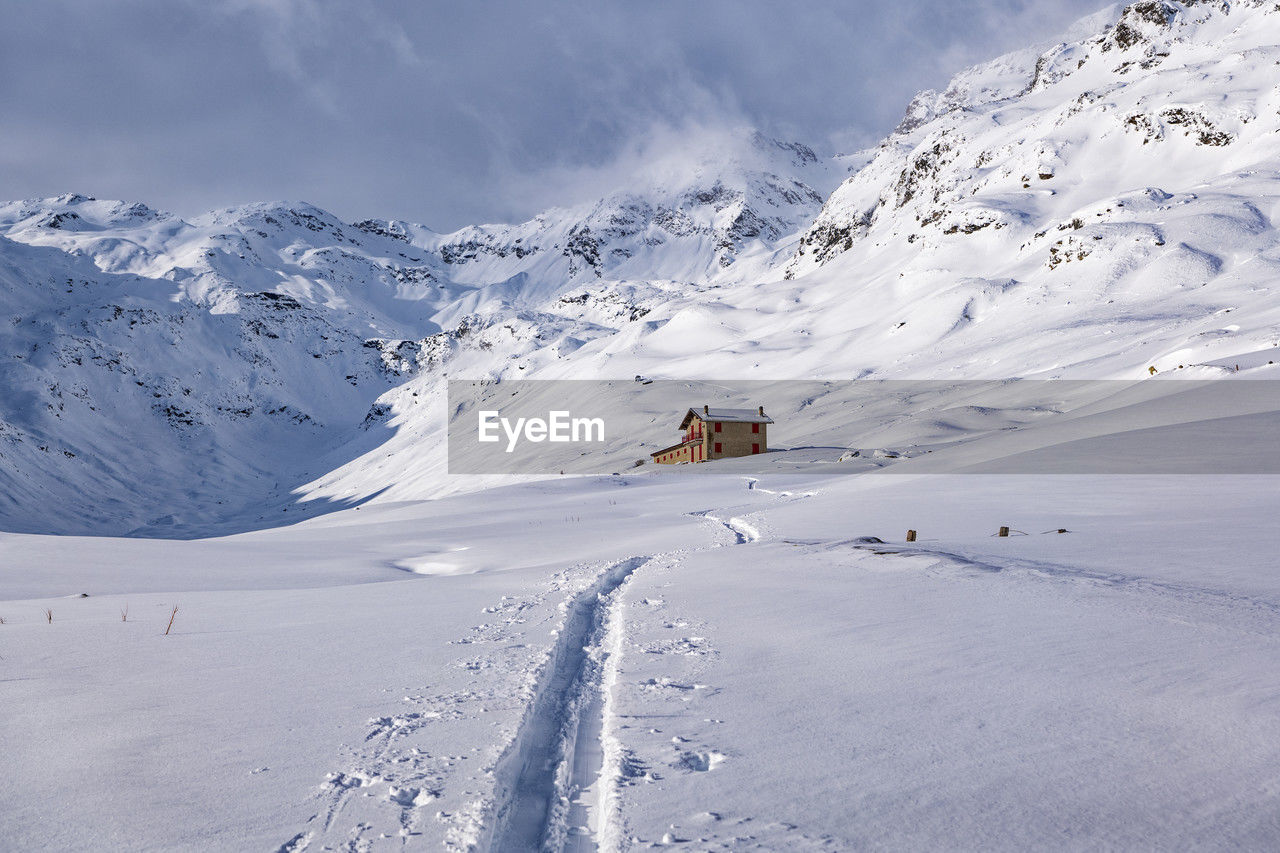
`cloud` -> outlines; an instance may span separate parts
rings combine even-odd
[[[545,165],[532,172],[509,174],[505,185],[510,203],[517,209],[539,210],[547,206],[549,200],[560,207],[593,201],[615,191],[637,192],[687,186],[693,178],[727,160],[752,160],[754,154],[749,143],[751,128],[721,120],[705,124],[688,120],[678,125],[658,121],[643,129],[636,129],[602,162],[590,165],[568,161]]]
[[[197,0],[186,0],[192,9],[206,8],[210,13],[224,16],[257,36],[263,56],[270,67],[290,78],[316,105],[335,117],[341,114],[344,88],[333,73],[335,67],[331,60],[334,52],[347,50],[352,42],[388,50],[390,59],[407,68],[423,64],[413,44],[399,24],[368,3],[349,0],[217,0],[211,4]]]
[[[7,131],[0,140],[0,183],[7,195],[36,196],[71,190],[146,201],[188,215],[215,206],[278,198],[310,200],[349,219],[372,216],[414,219],[444,230],[472,222],[518,218],[604,190],[642,165],[743,125],[831,150],[870,143],[893,127],[916,89],[941,86],[964,65],[1049,37],[1095,7],[1048,0],[992,0],[960,4],[947,0],[815,0],[799,5],[763,0],[653,0],[641,4],[616,0],[497,0],[447,5],[410,0],[103,0],[14,4],[0,33],[0,109]]]

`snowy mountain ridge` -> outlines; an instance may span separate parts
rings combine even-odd
[[[409,223],[368,220],[358,226],[374,233],[391,235],[427,250],[448,266],[452,281],[478,285],[500,283],[523,273],[522,296],[542,299],[565,281],[590,284],[598,280],[677,280],[695,283],[724,278],[723,272],[746,259],[757,274],[780,241],[808,223],[840,177],[833,163],[822,160],[805,144],[775,140],[755,131],[698,137],[690,150],[649,163],[626,187],[596,201],[548,211],[517,225],[476,225],[443,236]],[[728,277],[739,280],[748,273]]]
[[[1272,296],[1280,249],[1280,97],[1272,84],[1280,54],[1280,14],[1273,3],[1138,2],[1054,46],[1017,52],[961,73],[944,92],[918,95],[898,128],[828,197],[844,169],[804,146],[747,134],[677,157],[602,200],[553,211],[521,224],[472,226],[446,236],[398,220],[346,223],[308,204],[251,204],[184,221],[141,205],[71,196],[0,205],[0,296],[6,406],[0,413],[0,521],[7,529],[188,535],[234,526],[267,526],[333,505],[430,496],[457,486],[444,478],[442,378],[529,377],[940,378],[1169,375],[1218,376],[1240,364],[1261,374],[1280,339],[1280,307]],[[802,403],[780,397],[769,409],[787,415]]]
[[[330,469],[325,455],[364,446],[391,408],[377,399],[411,373],[437,368],[457,351],[506,356],[543,346],[544,330],[555,330],[560,353],[642,317],[658,294],[736,275],[735,262],[759,266],[772,257],[776,240],[795,231],[817,212],[823,197],[800,178],[830,182],[829,169],[808,148],[751,135],[735,141],[747,156],[716,164],[694,161],[645,197],[622,191],[595,204],[549,212],[519,226],[479,226],[445,236],[405,223],[367,221],[351,225],[310,204],[255,203],[186,220],[140,205],[74,195],[0,205],[0,301],[6,310],[3,442],[6,516],[20,530],[62,525],[42,508],[58,503],[74,529],[108,522],[116,533],[142,527],[160,533],[178,523],[166,507],[202,505],[205,511],[183,517],[186,526],[246,512],[265,524],[261,503],[292,505],[291,488]],[[645,274],[664,264],[671,281],[618,281],[626,269]]]
[[[833,195],[806,234],[789,270],[793,274],[834,257],[882,221],[901,231],[918,224],[950,234],[1009,224],[1010,216],[1028,221],[1081,196],[1080,176],[1068,174],[1049,184],[1068,158],[1106,154],[1094,166],[1114,162],[1116,186],[1136,187],[1139,178],[1156,182],[1217,169],[1223,157],[1213,147],[1251,148],[1275,132],[1274,112],[1266,109],[1275,95],[1264,82],[1275,41],[1275,4],[1258,2],[1180,3],[1150,0],[1126,6],[1117,20],[1091,35],[1038,52],[1016,52],[958,74],[943,93],[925,92],[914,98],[897,130],[879,146],[871,162]],[[1132,151],[1123,134],[1135,136],[1141,145],[1159,141],[1161,155],[1119,159]],[[1268,151],[1258,149],[1254,158],[1269,163]],[[1263,76],[1249,79],[1250,65]]]

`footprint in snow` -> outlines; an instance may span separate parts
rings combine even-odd
[[[705,752],[687,752],[681,753],[675,766],[696,772],[707,772],[713,769],[725,760],[726,756],[722,753],[713,750]]]
[[[661,641],[643,646],[644,652],[648,654],[678,654],[688,656],[706,656],[715,655],[716,651],[704,637],[686,637],[681,639]]]
[[[339,772],[327,774],[325,784],[329,788],[336,790],[348,790],[363,787],[370,784],[375,780],[359,772],[350,774]]]
[[[440,793],[436,791],[413,787],[402,787],[390,786],[388,794],[388,800],[405,808],[419,808],[439,798]]]
[[[660,678],[649,678],[639,684],[643,689],[651,691],[669,691],[673,690],[682,692],[706,689],[708,685],[693,683],[685,683],[676,681],[668,677]]]

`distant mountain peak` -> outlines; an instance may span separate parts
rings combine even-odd
[[[1195,145],[1225,147],[1245,133],[1263,140],[1267,129],[1251,122],[1262,114],[1255,105],[1267,97],[1268,54],[1280,38],[1280,16],[1274,3],[1249,0],[1209,3],[1144,0],[1110,12],[1110,21],[1093,14],[1073,28],[1073,39],[1017,51],[958,73],[944,92],[924,91],[914,97],[897,129],[878,147],[873,158],[836,191],[803,237],[789,268],[791,275],[839,256],[878,227],[889,227],[901,237],[929,239],[935,228],[1001,227],[1038,218],[1048,206],[1041,197],[1045,179],[1054,178],[1056,188],[1083,169],[1095,172],[1114,168],[1113,185],[1125,186],[1138,163],[1151,175],[1171,173],[1167,153],[1149,147],[1149,143],[1188,136]],[[1078,152],[1090,146],[1090,140],[1117,139],[1132,139],[1108,160],[1083,160]],[[1237,57],[1254,75],[1227,71],[1228,56]],[[909,205],[914,212],[911,224],[893,214]],[[978,200],[991,196],[993,204],[980,214]],[[1223,88],[1204,85],[1208,78]]]

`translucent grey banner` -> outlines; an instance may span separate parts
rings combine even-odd
[[[840,381],[738,381],[650,380],[449,381],[448,465],[450,474],[616,474],[646,472],[667,475],[812,473],[817,474],[1279,474],[1280,467],[1280,380],[1032,380],[970,381],[862,380]]]

